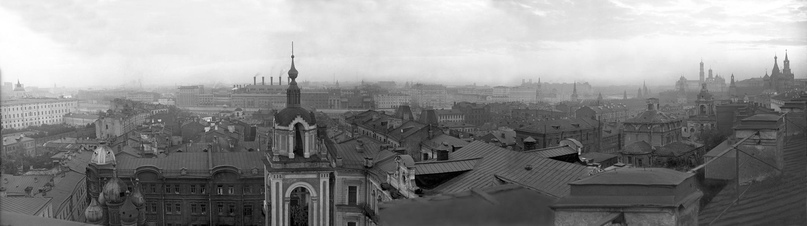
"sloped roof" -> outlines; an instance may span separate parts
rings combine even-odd
[[[574,149],[566,145],[562,145],[564,146],[547,147],[549,148],[538,149],[525,151],[527,153],[532,153],[538,155],[542,157],[549,158],[567,155],[573,154],[577,154],[577,150]]]
[[[592,159],[593,162],[597,163],[602,162],[609,159],[616,158],[618,157],[618,155],[606,153],[594,152],[586,152],[588,153],[583,153],[580,158],[588,159]]]
[[[554,133],[564,131],[576,131],[595,128],[599,126],[599,122],[595,120],[588,118],[573,118],[569,119],[560,119],[556,120],[542,121],[525,125],[515,129],[516,131],[520,131],[543,134],[548,133]]]
[[[671,169],[661,168],[621,168],[621,169],[599,173],[589,177],[569,183],[572,185],[665,185],[674,186],[679,184],[695,174],[676,171]]]
[[[699,211],[698,222],[702,225],[800,225],[807,221],[807,206],[805,202],[807,198],[807,172],[805,168],[807,157],[804,153],[807,148],[807,140],[799,135],[785,138],[783,151],[784,163],[783,173],[778,176],[761,181],[739,186],[742,194],[739,204],[735,202],[737,192],[734,186],[727,186],[704,207]]]
[[[374,139],[364,136],[360,136],[355,138],[335,144],[337,155],[343,159],[343,163],[348,166],[360,167],[364,165],[364,161],[365,157],[373,157],[375,162],[381,159],[375,159],[381,149],[381,143]]]
[[[51,198],[47,197],[3,197],[0,203],[0,208],[3,211],[18,213],[29,215],[34,215],[38,212],[45,208],[48,203],[51,202]]]
[[[587,176],[589,171],[585,166],[558,161],[542,157],[534,154],[514,151],[493,146],[480,141],[476,141],[450,154],[450,159],[476,158],[483,157],[473,170],[456,177],[438,186],[433,190],[442,193],[459,192],[474,188],[484,188],[508,182],[495,179],[497,176],[502,177],[539,191],[558,197],[567,196],[570,188],[567,183]]]
[[[656,110],[648,110],[643,112],[636,117],[625,120],[625,123],[665,123],[680,120],[666,114],[666,113]]]
[[[214,152],[210,153],[206,152],[176,152],[160,158],[139,158],[127,155],[121,155],[117,166],[119,170],[134,170],[141,166],[153,166],[165,171],[173,171],[177,172],[184,168],[189,171],[189,175],[196,174],[206,177],[209,173],[208,161],[212,161],[211,164],[213,167],[222,166],[232,166],[247,172],[254,168],[263,169],[262,159],[265,158],[263,153],[259,152]]]
[[[474,168],[474,167],[478,162],[481,158],[473,158],[471,159],[452,160],[438,161],[416,162],[415,165],[416,171],[416,175],[436,174],[452,172],[459,172],[468,171]]]
[[[381,204],[379,208],[380,225],[513,225],[552,225],[554,221],[554,212],[548,207],[556,198],[515,185],[502,185],[469,191],[465,191],[446,195],[441,195],[411,199],[399,199]]]

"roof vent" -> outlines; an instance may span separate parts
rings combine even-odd
[[[528,171],[529,171],[533,169],[532,165],[528,164],[523,168]]]

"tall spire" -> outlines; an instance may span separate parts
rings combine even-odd
[[[771,76],[778,75],[778,74],[780,71],[778,64],[778,58],[775,54],[774,61],[774,66],[771,73]]]
[[[287,108],[292,107],[300,107],[300,90],[296,83],[296,79],[298,75],[298,72],[294,64],[293,43],[292,41],[291,69],[288,72],[288,77],[291,81],[289,82],[289,86],[287,89]]]

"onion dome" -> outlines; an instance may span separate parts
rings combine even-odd
[[[275,115],[275,123],[280,126],[290,126],[291,122],[295,120],[296,118],[300,117],[304,121],[310,125],[313,125],[314,123],[312,118],[310,112],[303,108],[299,107],[289,107],[282,110]]]
[[[120,210],[120,215],[121,225],[135,225],[138,219],[139,213],[134,204],[133,203],[131,198],[128,198],[123,205]]]
[[[90,162],[91,164],[102,165],[115,164],[116,162],[114,151],[108,146],[107,146],[105,142],[101,142],[101,144],[95,149],[91,159]]]
[[[84,212],[85,218],[88,222],[97,222],[103,219],[103,211],[101,207],[99,206],[98,201],[94,198],[92,198],[90,205],[86,208]]]
[[[293,46],[293,42],[292,44],[292,52],[291,59],[292,57],[291,67],[288,73],[290,79],[295,80],[298,74],[298,72],[295,67],[294,62]]]
[[[106,199],[103,192],[102,191],[99,195],[98,200],[99,205],[104,205],[106,203]]]
[[[131,199],[133,204],[137,207],[142,207],[145,203],[144,197],[141,191],[140,183],[138,182],[135,186],[134,190],[131,195]]]
[[[109,203],[122,203],[126,198],[126,185],[123,181],[118,178],[116,173],[113,173],[113,177],[107,182],[102,191],[105,197]]]

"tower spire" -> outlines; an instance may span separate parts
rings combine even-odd
[[[296,83],[296,79],[298,75],[298,72],[295,66],[294,61],[295,57],[293,53],[293,41],[292,43],[291,66],[288,72],[288,77],[291,81],[289,82],[289,86],[287,89],[287,107],[300,107],[300,90]]]

